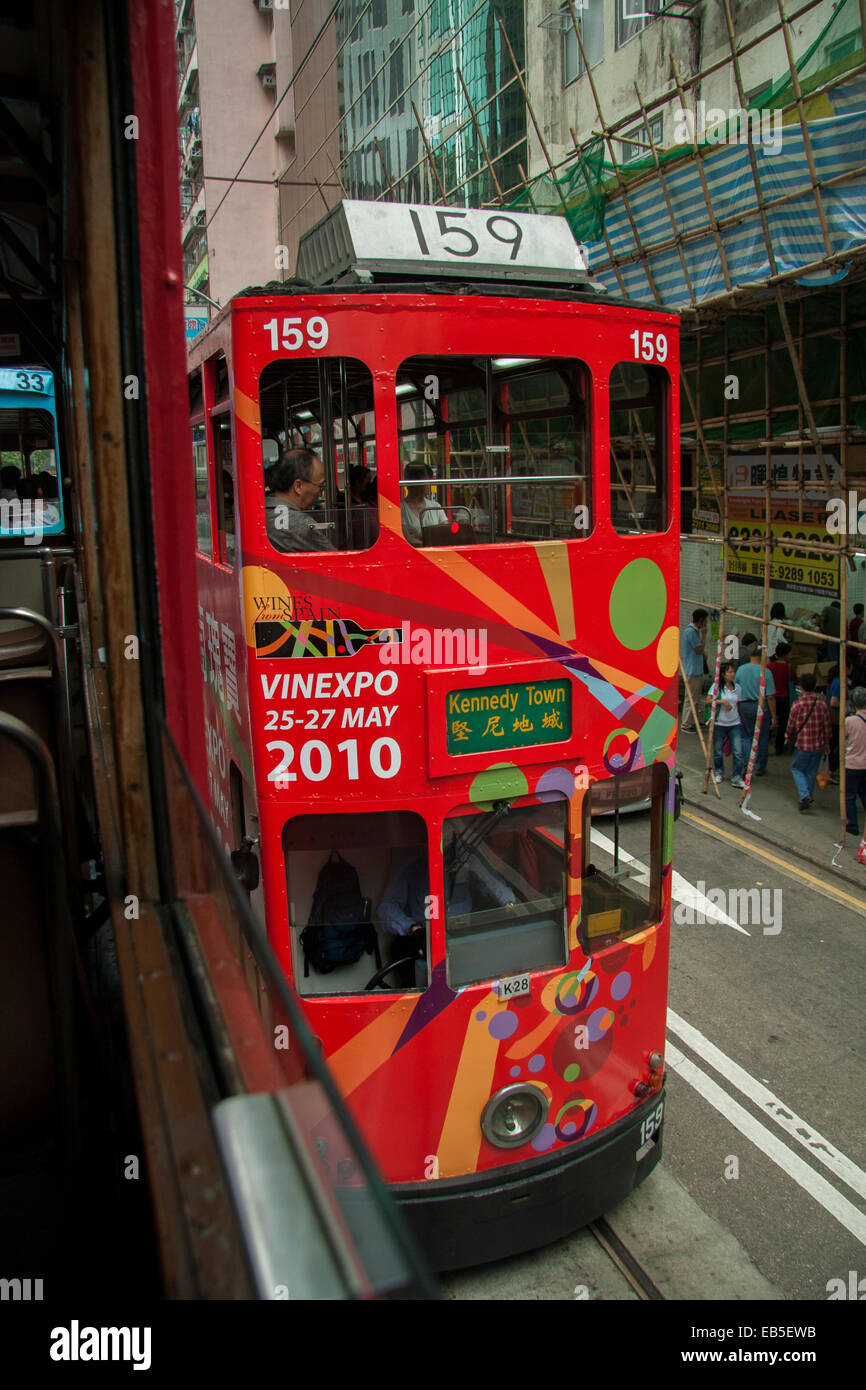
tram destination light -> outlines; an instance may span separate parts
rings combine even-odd
[[[590,283],[586,258],[564,218],[547,215],[506,213],[493,210],[441,208],[417,205],[343,200],[300,239],[297,270],[299,278],[313,284],[371,280],[374,275],[449,277],[543,282],[600,289]]]

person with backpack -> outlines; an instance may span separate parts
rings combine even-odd
[[[787,727],[786,746],[793,750],[791,770],[800,798],[799,811],[804,812],[814,803],[812,794],[822,757],[829,753],[831,730],[830,714],[826,702],[815,693],[816,679],[813,673],[804,673],[799,680],[803,694],[792,705]]]
[[[846,750],[845,755],[845,783],[846,833],[859,834],[857,798],[866,809],[866,688],[858,686],[851,693],[850,700],[854,712],[845,719]],[[866,846],[862,842],[857,856],[861,863],[866,863]]]

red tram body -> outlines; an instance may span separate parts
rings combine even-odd
[[[627,1194],[655,1165],[661,1151],[678,657],[678,324],[674,316],[608,299],[591,289],[464,279],[426,284],[422,267],[413,280],[251,292],[229,304],[190,350],[191,412],[198,512],[198,586],[211,812],[228,852],[249,841],[260,849],[262,880],[251,896],[381,1170],[439,1268],[475,1263],[541,1244],[581,1225]],[[306,973],[300,942],[320,869],[334,848],[357,869],[372,920],[398,862],[426,863],[424,945],[414,984],[365,989],[377,966],[372,956],[328,974]],[[326,465],[326,504],[321,525],[332,551],[276,550],[266,528],[264,462],[291,445],[311,445]],[[621,853],[618,809],[648,799],[646,856]],[[459,912],[456,887],[477,856],[513,897],[497,907],[474,880]],[[406,531],[411,462],[426,469],[420,543]],[[349,482],[357,466],[376,474],[377,502],[354,503]]]

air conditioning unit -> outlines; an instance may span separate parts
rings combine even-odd
[[[203,227],[206,223],[206,211],[203,208],[196,213],[193,225],[196,227]]]
[[[273,10],[273,0],[253,0],[260,13],[271,13]]]
[[[276,89],[276,79],[275,62],[262,64],[259,68],[257,74],[265,91],[272,91]]]

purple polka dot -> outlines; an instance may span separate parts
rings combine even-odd
[[[622,971],[613,980],[611,986],[611,995],[616,1000],[623,1000],[628,994],[631,987],[631,977],[629,971]]]
[[[567,1121],[562,1125],[561,1130],[563,1136],[571,1135],[577,1131],[577,1125],[575,1121]]]
[[[542,1070],[545,1064],[545,1060],[544,1056],[540,1054],[535,1054],[530,1060],[528,1064],[529,1072],[536,1073]]]
[[[476,1013],[475,1017],[477,1021],[484,1021],[486,1017],[486,1011],[481,1010]]]
[[[513,1078],[519,1077],[521,1070],[519,1066],[515,1066],[510,1069],[510,1076]]]
[[[570,799],[574,793],[574,778],[565,768],[552,768],[544,772],[539,779],[536,788],[536,795],[541,801],[557,800],[563,795]]]
[[[573,994],[565,995],[562,1000],[563,1005],[568,1009],[573,1009],[577,1002],[577,996]]]
[[[553,1124],[548,1123],[544,1125],[538,1134],[532,1139],[531,1144],[532,1148],[538,1152],[544,1152],[551,1148],[556,1139],[556,1132]]]
[[[488,1028],[490,1035],[499,1040],[504,1040],[510,1037],[516,1030],[518,1026],[518,1016],[509,1010],[505,1010],[493,1016],[488,1023]]]

